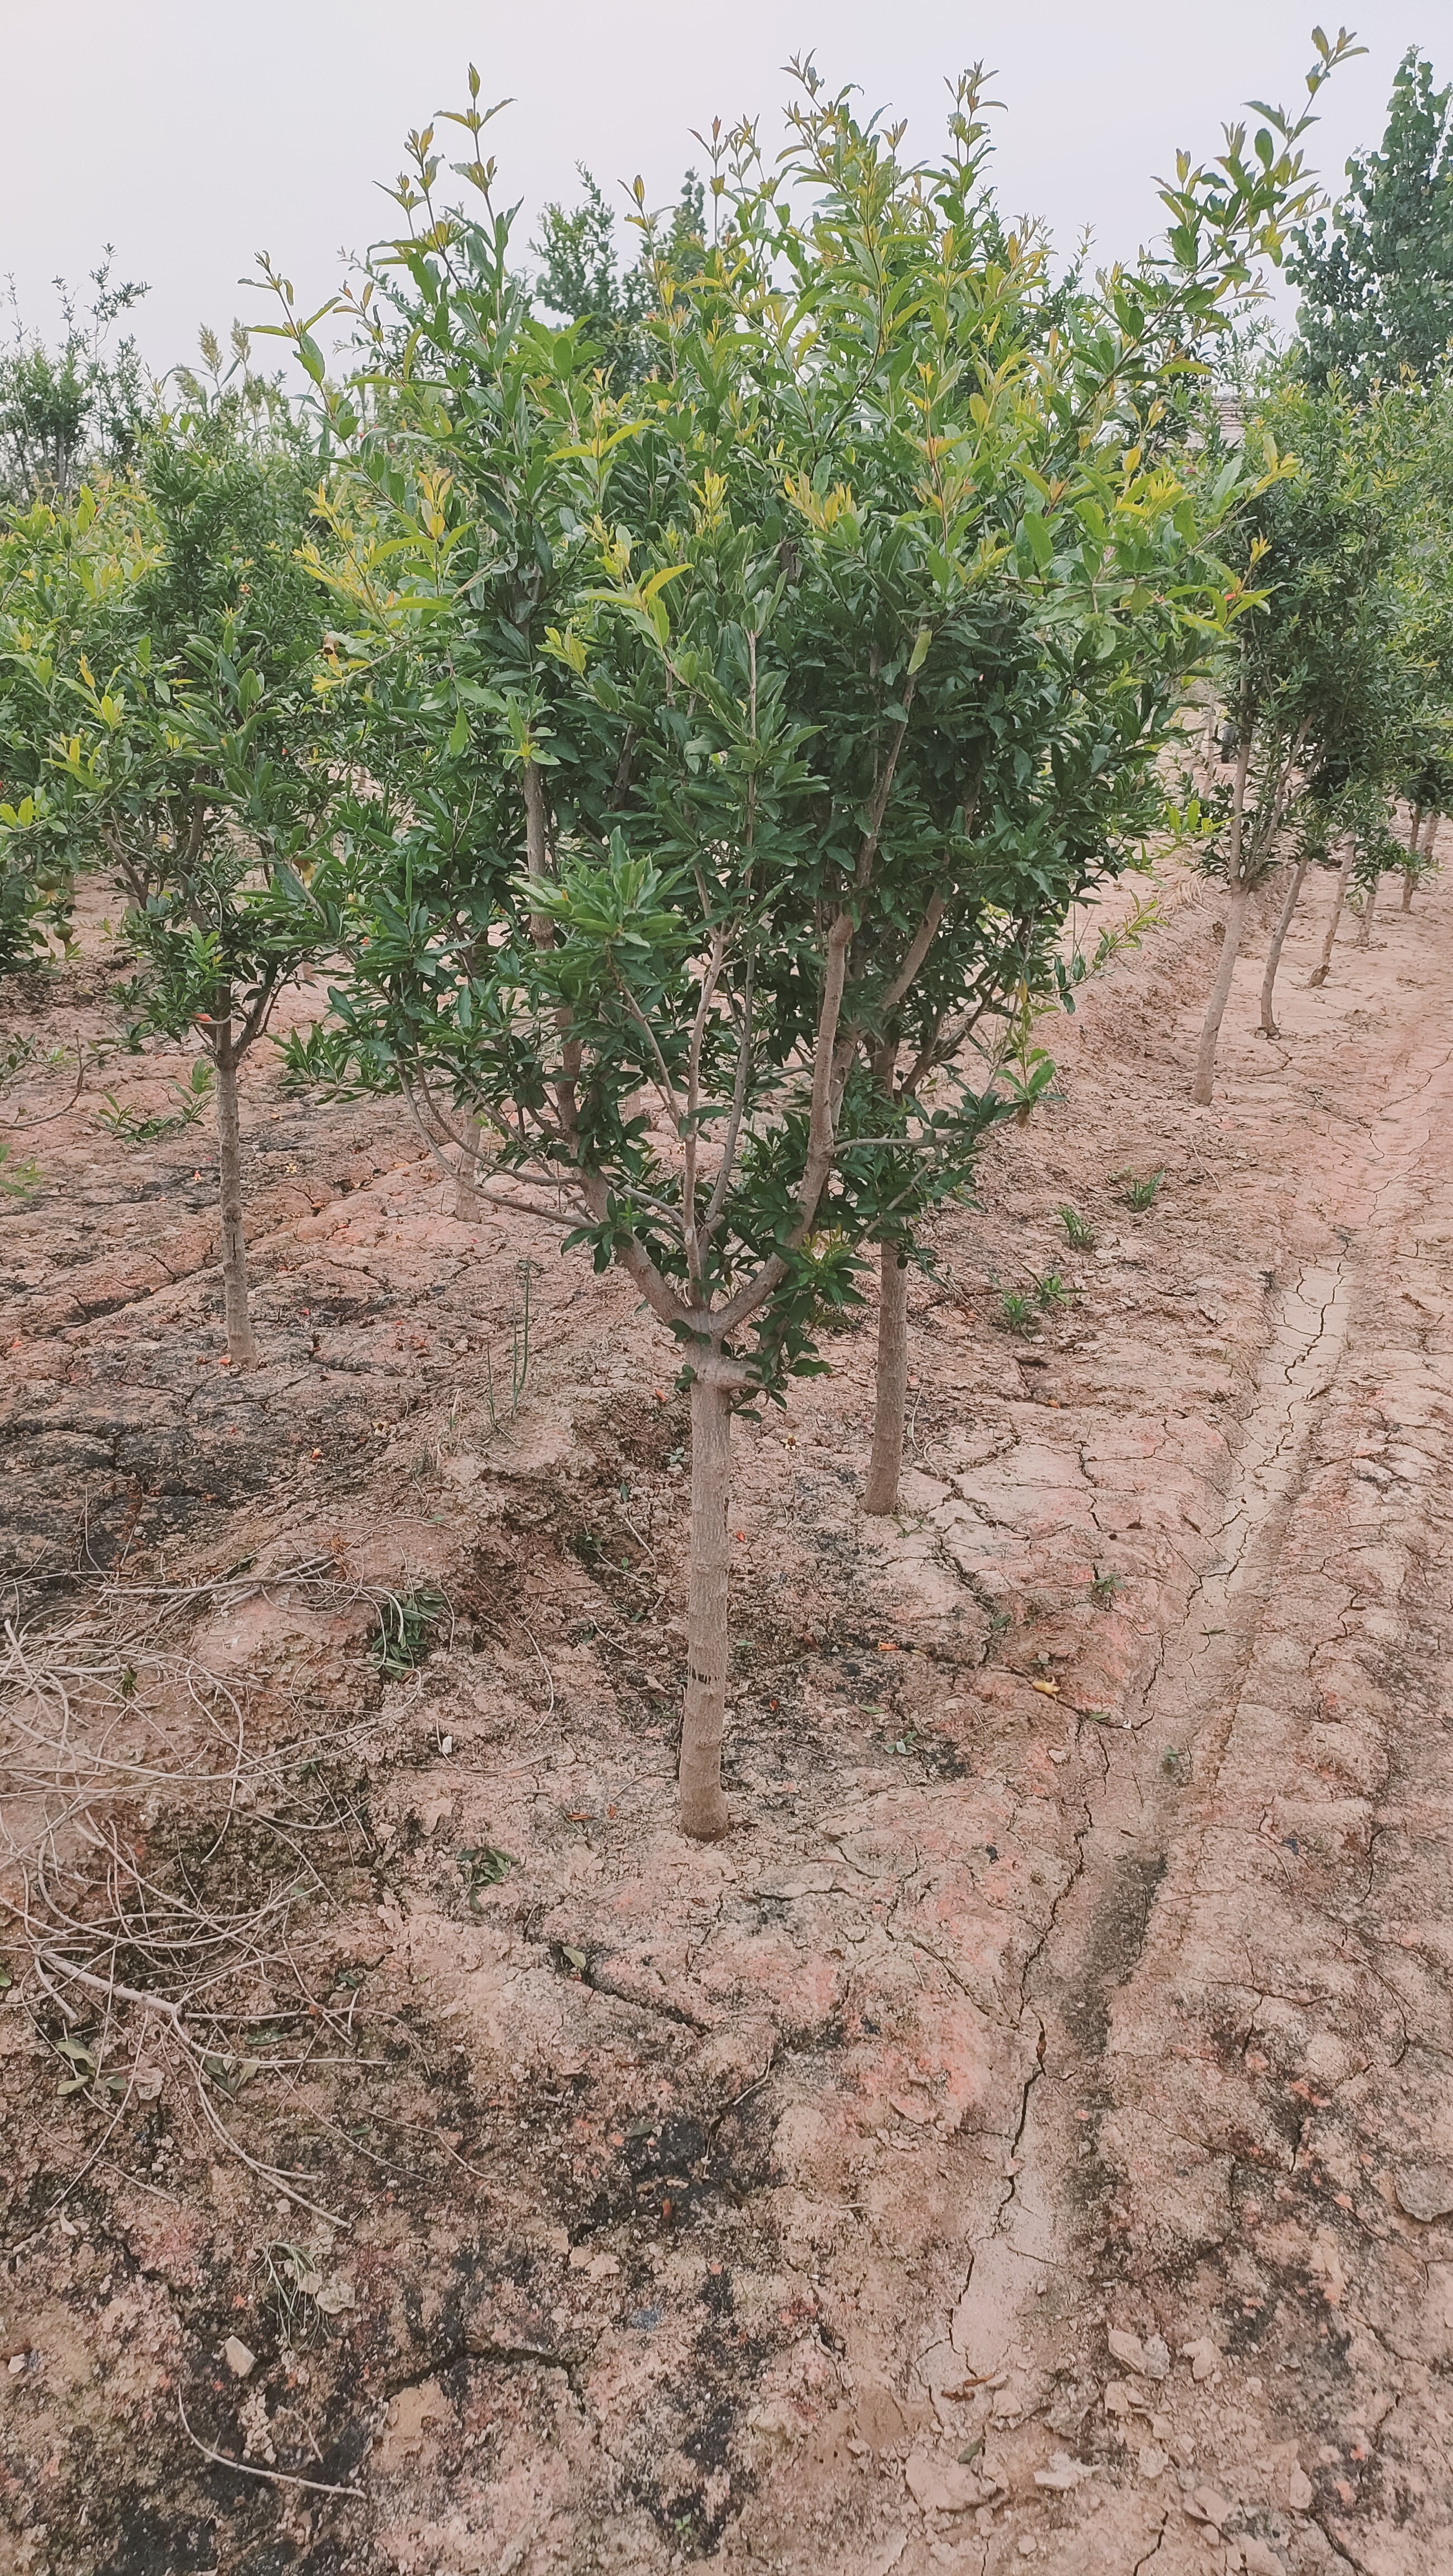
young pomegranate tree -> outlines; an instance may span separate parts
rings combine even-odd
[[[1416,405],[1401,395],[1357,410],[1338,389],[1312,394],[1280,359],[1246,400],[1246,437],[1285,463],[1285,472],[1253,498],[1235,534],[1237,568],[1258,597],[1238,624],[1222,676],[1234,753],[1229,817],[1222,846],[1228,903],[1224,936],[1201,1034],[1191,1096],[1202,1106],[1213,1097],[1217,1042],[1253,894],[1290,834],[1297,852],[1266,960],[1260,1026],[1275,1035],[1274,985],[1282,948],[1310,864],[1324,856],[1345,800],[1355,793],[1359,831],[1400,753],[1412,671],[1398,573],[1409,493],[1417,471]]]
[[[141,970],[129,995],[140,1028],[200,1041],[215,1086],[221,1207],[221,1262],[228,1347],[233,1366],[250,1367],[258,1357],[249,1314],[243,1219],[238,1075],[243,1056],[265,1030],[282,987],[328,949],[325,909],[307,883],[321,857],[334,782],[325,703],[312,687],[322,643],[322,592],[297,559],[311,516],[308,472],[291,442],[258,438],[225,409],[168,424],[147,444],[141,468],[142,538],[124,584],[99,598],[84,645],[50,675],[59,730],[49,747],[50,792],[76,842],[116,876],[129,898],[125,930]]]
[[[1411,911],[1414,891],[1435,868],[1434,843],[1440,817],[1453,809],[1453,706],[1444,715],[1442,724],[1431,740],[1425,732],[1414,765],[1399,782],[1408,813],[1406,842],[1397,864],[1402,880],[1401,910]]]
[[[362,487],[348,580],[368,689],[398,706],[397,794],[359,828],[357,982],[340,998],[369,1046],[395,1051],[488,1149],[482,1191],[560,1215],[598,1267],[621,1266],[678,1346],[692,1405],[692,1502],[680,1814],[692,1835],[722,1832],[731,1417],[813,1367],[821,1318],[857,1296],[864,1249],[905,1242],[905,1213],[967,1177],[987,1110],[954,1069],[976,1010],[1003,1002],[1067,903],[1114,860],[1089,782],[1148,737],[1164,673],[1219,630],[1233,585],[1209,546],[1246,478],[1239,459],[1178,470],[1161,451],[1168,341],[1211,322],[1299,177],[1296,151],[1180,178],[1168,272],[1113,277],[1051,328],[1040,251],[1005,234],[983,202],[975,84],[959,85],[943,162],[914,165],[807,72],[779,169],[740,128],[712,171],[721,234],[689,281],[660,273],[652,373],[608,388],[581,333],[547,333],[508,291],[507,224],[492,211],[477,105],[464,113],[482,216],[438,211],[431,135],[417,138],[408,237],[379,258],[355,309],[378,313],[367,399],[347,398]],[[388,941],[374,938],[376,884],[387,888]]]
[[[58,794],[52,766],[54,738],[68,712],[64,683],[99,619],[133,578],[148,514],[133,486],[126,478],[83,487],[72,501],[40,500],[8,513],[0,533],[0,975],[46,957],[52,938],[68,945],[75,894],[76,850],[65,796]]]
[[[1403,910],[1409,910],[1416,885],[1434,866],[1433,847],[1440,816],[1453,810],[1453,389],[1444,384],[1428,398],[1421,470],[1412,484],[1399,572],[1408,657],[1415,676],[1396,788],[1408,807],[1407,842],[1400,864]]]

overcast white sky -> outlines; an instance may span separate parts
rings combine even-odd
[[[505,190],[532,214],[553,195],[572,195],[574,163],[585,159],[606,187],[641,170],[653,202],[667,200],[693,158],[692,127],[761,111],[767,132],[787,87],[779,68],[794,52],[812,48],[830,81],[856,80],[873,103],[890,102],[926,144],[941,115],[943,75],[979,58],[996,71],[999,189],[1009,211],[1045,214],[1064,250],[1087,222],[1105,255],[1131,253],[1157,225],[1152,175],[1168,169],[1178,143],[1202,153],[1247,95],[1300,104],[1315,0],[977,0],[511,0],[75,0],[0,0],[6,135],[0,170],[0,276],[12,271],[26,319],[53,327],[52,276],[85,277],[105,239],[115,241],[119,269],[152,284],[136,326],[147,356],[159,369],[194,353],[198,323],[261,317],[261,301],[237,285],[267,247],[309,300],[321,302],[339,276],[339,255],[386,230],[389,209],[373,183],[393,178],[405,130],[464,100],[467,62],[478,62],[487,96],[516,100],[492,130]],[[1352,19],[1370,54],[1336,75],[1311,142],[1318,167],[1335,186],[1350,148],[1380,139],[1392,73],[1410,43],[1453,78],[1453,0],[1367,0]]]

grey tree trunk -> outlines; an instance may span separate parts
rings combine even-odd
[[[1413,806],[1408,843],[1409,859],[1402,872],[1403,877],[1401,907],[1403,913],[1410,912],[1420,854],[1419,846],[1424,814],[1421,804]]]
[[[1234,780],[1228,861],[1228,885],[1230,897],[1221,955],[1203,1023],[1191,1094],[1195,1105],[1209,1105],[1213,1097],[1216,1056],[1219,1032],[1245,927],[1250,890],[1242,875],[1246,793],[1253,738],[1243,691],[1241,730]]]
[[[1434,845],[1440,817],[1438,812],[1435,808],[1427,815],[1424,843],[1424,855],[1430,862],[1434,856]]]
[[[880,1246],[880,1300],[877,1351],[874,1436],[862,1508],[870,1515],[890,1515],[897,1510],[906,1414],[908,1265],[891,1243]]]
[[[1308,861],[1304,859],[1296,862],[1290,886],[1277,921],[1269,948],[1261,992],[1260,1023],[1263,1032],[1271,1038],[1278,1034],[1273,1007],[1274,988],[1282,950],[1306,875]]]
[[[1250,888],[1242,885],[1231,894],[1219,965],[1205,1015],[1191,1094],[1195,1105],[1209,1105],[1213,1097],[1216,1056],[1219,1033],[1244,933],[1250,898]]]
[[[691,1389],[692,1473],[690,1547],[687,1618],[687,1674],[679,1763],[680,1822],[686,1834],[703,1841],[718,1838],[729,1829],[730,1815],[720,1776],[728,1665],[728,1507],[730,1487],[730,1439],[733,1379],[709,1356],[698,1362]]]
[[[1373,877],[1368,889],[1358,929],[1357,944],[1358,948],[1367,948],[1370,944],[1372,925],[1381,874]]]
[[[479,1166],[478,1141],[479,1130],[470,1122],[475,1140],[472,1145],[467,1140],[471,1129],[466,1128],[466,1140],[461,1149],[461,1158],[457,1167],[453,1214],[457,1222],[479,1222],[486,1213],[486,1202],[480,1197],[477,1184]]]
[[[1318,987],[1325,983],[1330,968],[1335,940],[1355,860],[1355,847],[1349,842],[1338,872],[1335,895],[1318,964],[1309,978],[1309,988]]]
[[[212,1050],[216,1084],[221,1203],[221,1263],[228,1353],[232,1367],[249,1368],[257,1364],[258,1354],[250,1319],[242,1198],[238,1088],[239,1051],[234,1045],[230,1015],[216,1024]]]

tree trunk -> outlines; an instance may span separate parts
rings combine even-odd
[[[1367,948],[1370,944],[1372,925],[1381,873],[1373,877],[1368,887],[1358,931],[1357,944],[1359,948]]]
[[[1355,848],[1350,842],[1338,872],[1334,902],[1327,927],[1319,963],[1309,978],[1309,988],[1319,987],[1325,982],[1330,968],[1335,940],[1355,859]]]
[[[720,1780],[728,1657],[728,1508],[730,1484],[730,1427],[735,1379],[711,1356],[698,1362],[691,1388],[692,1472],[690,1552],[687,1622],[688,1667],[679,1762],[680,1819],[683,1830],[696,1839],[713,1840],[729,1830],[730,1814]]]
[[[891,1515],[897,1510],[906,1414],[908,1265],[895,1245],[885,1242],[880,1246],[880,1304],[877,1349],[875,1418],[872,1450],[863,1503],[864,1512],[873,1515]]]
[[[462,1144],[460,1161],[457,1167],[453,1214],[457,1222],[478,1223],[486,1214],[486,1204],[480,1197],[477,1186],[479,1164],[478,1143],[479,1130],[471,1120],[475,1142]]]
[[[1419,845],[1424,814],[1424,807],[1420,803],[1412,808],[1408,845],[1409,859],[1402,872],[1403,877],[1401,907],[1404,913],[1410,911],[1420,857]]]
[[[214,1024],[213,1057],[216,1084],[221,1203],[221,1260],[228,1353],[233,1368],[249,1368],[257,1364],[258,1352],[250,1321],[241,1183],[239,1111],[237,1073],[240,1053],[234,1046],[230,1014]]]
[[[1431,863],[1434,856],[1434,846],[1438,825],[1440,819],[1438,811],[1435,809],[1430,811],[1427,817],[1424,842],[1424,856]]]
[[[1208,794],[1215,780],[1216,764],[1216,742],[1218,710],[1215,694],[1211,692],[1206,707],[1201,739],[1198,786],[1203,794]]]
[[[1250,899],[1250,888],[1244,885],[1232,893],[1225,927],[1221,956],[1203,1024],[1191,1096],[1196,1105],[1209,1105],[1212,1100],[1218,1037],[1245,928]]]
[[[1268,952],[1261,993],[1260,1026],[1268,1038],[1278,1035],[1273,1009],[1274,987],[1282,950],[1300,894],[1309,861],[1302,859],[1296,863],[1289,889],[1275,927]]]
[[[526,820],[526,872],[531,879],[545,883],[550,873],[547,809],[542,775],[538,765],[531,761],[524,768],[523,779]],[[531,938],[537,948],[548,948],[554,943],[554,925],[548,913],[533,913],[530,919]]]
[[[1242,876],[1246,794],[1252,745],[1248,692],[1243,683],[1236,765],[1234,776],[1228,860],[1228,886],[1230,901],[1220,960],[1203,1023],[1191,1094],[1195,1105],[1207,1105],[1212,1101],[1218,1036],[1244,929],[1250,894]]]

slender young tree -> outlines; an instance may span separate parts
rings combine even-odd
[[[1309,382],[1323,388],[1335,380],[1362,397],[1377,382],[1394,385],[1406,371],[1429,383],[1445,373],[1453,334],[1453,84],[1436,88],[1431,64],[1413,48],[1405,54],[1395,77],[1381,150],[1357,154],[1347,163],[1348,190],[1332,209],[1295,232],[1287,274],[1304,292],[1298,318],[1301,366]]]
[[[1213,1098],[1218,1039],[1254,891],[1278,855],[1280,837],[1307,821],[1301,844],[1310,852],[1325,845],[1325,811],[1354,789],[1364,868],[1369,864],[1372,805],[1401,762],[1419,652],[1401,576],[1409,509],[1422,477],[1426,450],[1423,398],[1402,392],[1355,407],[1341,390],[1313,394],[1286,360],[1275,359],[1244,400],[1248,435],[1261,438],[1289,470],[1253,500],[1239,529],[1242,574],[1260,595],[1237,627],[1225,679],[1236,756],[1223,857],[1229,907],[1191,1088],[1198,1106]],[[1299,856],[1289,862],[1290,880],[1263,976],[1260,1023],[1265,1034],[1275,1033],[1273,994],[1280,955],[1307,872]]]
[[[34,501],[0,528],[0,973],[35,965],[50,952],[52,939],[68,945],[76,882],[77,846],[65,796],[58,794],[52,766],[54,739],[69,711],[63,682],[94,628],[130,584],[150,538],[149,516],[133,485],[123,477],[81,490],[73,503]]]
[[[1363,891],[1364,920],[1368,920],[1381,873],[1400,865],[1404,854],[1389,825],[1387,792],[1377,777],[1362,776],[1351,780],[1331,802],[1332,839],[1340,838],[1342,851],[1321,952],[1308,984],[1315,988],[1325,984],[1331,969],[1336,939],[1349,890],[1356,882]],[[1358,946],[1368,943],[1359,927]]]
[[[8,345],[0,346],[0,497],[22,514],[39,500],[63,511],[78,498],[84,480],[93,485],[133,466],[144,433],[157,416],[159,396],[130,334],[112,347],[113,326],[147,295],[145,283],[113,279],[113,249],[108,245],[90,279],[90,303],[57,279],[64,335],[56,348],[24,325],[11,287],[13,323]]]
[[[321,659],[323,591],[297,558],[312,517],[309,477],[292,441],[246,433],[231,404],[170,423],[147,443],[141,481],[150,524],[128,582],[99,601],[84,650],[51,677],[63,727],[49,754],[51,790],[74,837],[115,873],[131,900],[125,926],[141,971],[129,994],[140,1028],[199,1040],[214,1073],[221,1205],[221,1264],[229,1355],[238,1368],[256,1363],[245,1258],[238,1074],[287,983],[327,950],[326,908],[307,884],[325,850],[326,822],[336,789],[325,702],[312,687]]]

